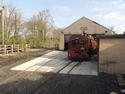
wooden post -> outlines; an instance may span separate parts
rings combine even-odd
[[[4,52],[6,56],[6,45],[4,45]]]
[[[23,53],[24,50],[24,47],[22,43],[21,47],[22,45],[21,49]]]
[[[18,45],[18,54],[19,52],[19,43]]]
[[[13,45],[11,45],[11,50],[13,55]]]
[[[54,46],[55,50],[56,48],[56,43]]]

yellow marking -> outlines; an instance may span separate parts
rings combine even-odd
[[[81,47],[81,50],[84,50],[86,48]]]

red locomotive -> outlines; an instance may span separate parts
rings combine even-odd
[[[84,33],[84,36],[76,36],[78,35],[74,36],[71,36],[70,39],[68,49],[68,57],[75,58],[73,57],[82,58],[90,58],[88,57],[92,54],[97,53],[97,49],[98,47],[96,37],[91,35],[85,35]]]

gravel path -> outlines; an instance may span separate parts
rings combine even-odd
[[[35,58],[44,54],[48,51],[52,51],[53,50],[41,49],[36,49],[38,50],[34,49],[35,50],[31,49],[30,51],[26,52],[19,53],[15,54],[2,57],[0,57],[0,68],[1,68],[8,65],[12,65],[12,64],[21,60],[26,60],[24,59],[31,58],[29,59]]]
[[[42,85],[41,88],[37,89],[33,94],[110,94],[112,92],[116,92],[117,94],[121,94],[120,89],[119,89],[116,77],[116,75],[109,74],[99,73],[99,76],[95,76],[81,75],[66,75],[58,74],[55,76],[50,80]]]
[[[24,56],[18,60],[15,60],[15,62],[12,60],[6,62],[6,66],[4,63],[4,66],[0,68],[0,83],[9,78],[15,75],[21,71],[12,71],[9,69],[15,66],[19,65],[23,63],[33,59],[37,57],[45,54],[46,53],[52,51],[50,50],[41,49],[39,52],[40,53],[36,52],[33,52],[29,54],[31,55]],[[21,56],[24,54],[25,53],[22,53]],[[18,58],[20,55],[18,56],[16,57]],[[13,63],[10,63],[11,62]]]

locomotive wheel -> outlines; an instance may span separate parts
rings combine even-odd
[[[91,56],[91,54],[89,53],[87,53],[87,57],[86,60],[89,60]]]
[[[89,56],[91,55],[87,54],[87,58],[91,57]]]
[[[87,58],[84,60],[88,60],[90,56],[91,55],[87,54]]]

